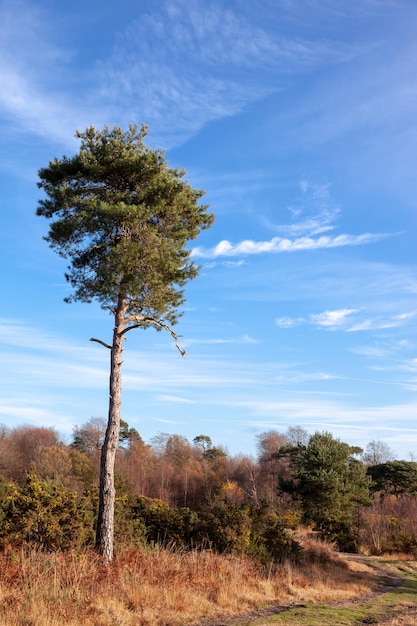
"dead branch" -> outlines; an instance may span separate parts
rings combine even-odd
[[[165,330],[171,335],[174,340],[176,347],[182,356],[185,357],[187,353],[185,349],[182,349],[179,343],[179,336],[169,325],[159,321],[151,317],[145,316],[136,316],[132,315],[126,319],[126,323],[132,322],[136,322],[125,328],[123,332],[124,334],[131,330],[135,328],[139,328],[145,324],[149,324]]]
[[[111,350],[112,348],[113,347],[103,341],[97,338],[90,338],[90,341],[95,342],[96,342],[107,348]]]

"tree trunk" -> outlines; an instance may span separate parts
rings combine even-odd
[[[108,423],[101,454],[98,519],[96,537],[96,546],[105,564],[109,564],[113,558],[114,530],[114,517],[115,497],[114,474],[115,460],[119,439],[122,381],[122,370],[123,332],[125,323],[126,301],[124,296],[119,296],[117,309],[115,313],[115,323],[111,353],[110,371]]]

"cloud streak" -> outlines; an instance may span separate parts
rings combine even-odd
[[[372,233],[365,233],[360,235],[353,235],[343,234],[332,237],[330,236],[322,236],[317,238],[311,237],[301,237],[292,240],[288,238],[274,237],[268,241],[262,241],[244,240],[238,243],[234,244],[227,240],[223,240],[212,248],[196,247],[191,252],[191,256],[197,258],[207,258],[228,257],[274,253],[292,252],[363,245],[377,242],[392,236],[392,234]]]
[[[310,315],[310,320],[312,324],[322,327],[329,328],[337,328],[343,326],[346,322],[347,318],[352,314],[357,312],[357,309],[342,309],[340,310],[328,311],[318,314],[314,314]]]
[[[239,338],[212,338],[206,339],[202,338],[196,339],[189,339],[184,342],[184,345],[216,345],[231,344],[242,345],[259,344],[260,342],[246,334]]]
[[[275,323],[279,328],[286,329],[305,324],[329,330],[341,330],[347,332],[372,331],[397,328],[405,325],[417,316],[417,311],[412,311],[384,317],[382,316],[353,321],[352,317],[358,317],[362,312],[358,309],[340,309],[336,310],[327,310],[323,312],[315,314],[311,314],[307,317],[280,317],[276,318]]]
[[[295,237],[319,235],[334,229],[334,223],[341,213],[340,208],[334,205],[330,193],[330,184],[318,184],[304,179],[300,181],[300,186],[302,193],[301,198],[289,205],[287,208],[293,218],[299,221],[291,224],[267,224],[280,234],[287,237]]]

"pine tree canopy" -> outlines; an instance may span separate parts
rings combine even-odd
[[[145,145],[146,125],[139,130],[132,124],[126,132],[117,127],[100,131],[90,126],[84,133],[76,132],[82,144],[78,154],[51,161],[48,167],[40,170],[38,186],[45,192],[46,198],[39,201],[37,214],[51,220],[49,233],[45,238],[53,249],[71,261],[66,277],[74,289],[66,300],[89,302],[96,298],[102,307],[114,311],[120,296],[127,302],[127,314],[136,317],[135,324],[148,318],[163,320],[172,324],[177,321],[178,309],[184,302],[183,287],[188,280],[196,276],[198,269],[191,260],[186,244],[213,223],[213,215],[207,212],[207,206],[197,204],[204,192],[192,188],[184,178],[184,171],[168,167],[164,152]]]

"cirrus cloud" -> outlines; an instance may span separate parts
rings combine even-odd
[[[336,310],[329,310],[316,314],[311,314],[306,318],[300,317],[294,318],[282,317],[276,318],[275,323],[281,328],[289,328],[301,324],[310,324],[319,327],[330,329],[340,329],[346,326],[348,318],[353,314],[359,311],[356,309],[340,309]]]
[[[340,310],[327,311],[317,314],[311,314],[309,318],[310,322],[318,326],[330,328],[340,327],[345,324],[347,317],[357,312],[357,309],[338,309]]]
[[[208,249],[201,247],[194,248],[191,252],[191,256],[197,258],[214,258],[224,256],[253,255],[265,253],[278,253],[341,247],[361,245],[372,243],[385,239],[394,235],[386,233],[366,233],[359,235],[355,235],[343,234],[335,236],[322,236],[317,238],[311,237],[301,237],[292,240],[288,238],[274,237],[268,241],[262,241],[244,240],[238,243],[234,244],[227,240],[220,241],[215,247]]]
[[[359,309],[349,308],[344,309],[326,310],[320,313],[312,313],[305,317],[279,317],[275,319],[276,325],[280,328],[291,328],[303,324],[307,324],[330,330],[342,330],[346,332],[371,331],[397,328],[403,326],[417,316],[417,311],[410,311],[393,315],[389,315],[362,319],[358,319]],[[353,321],[351,316],[357,316]]]

